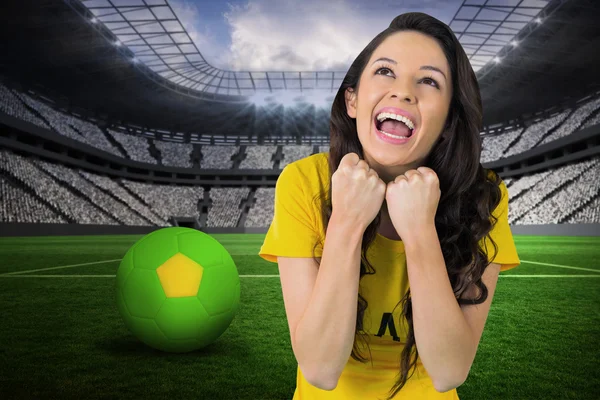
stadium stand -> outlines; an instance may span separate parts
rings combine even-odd
[[[313,150],[312,146],[302,145],[298,146],[294,146],[284,145],[282,149],[283,151],[283,160],[280,162],[279,169],[283,169],[287,165],[290,163],[309,156],[312,154]]]
[[[68,117],[68,124],[82,135],[87,143],[99,149],[106,151],[119,157],[124,157],[121,151],[117,148],[109,141],[101,130],[95,125],[89,122],[79,119],[80,118]]]
[[[526,214],[519,220],[519,224],[553,224],[562,223],[565,219],[568,216],[583,205],[589,202],[600,193],[600,168],[598,168],[600,161],[600,157],[592,162],[579,163],[585,168],[587,163],[587,169],[572,181],[564,181],[564,186],[553,195],[540,202],[538,205]],[[569,174],[561,170],[559,179]],[[569,167],[577,168],[574,165]]]
[[[23,185],[24,188],[36,195],[39,200],[42,200],[56,211],[62,213],[71,222],[82,224],[100,224],[119,225],[118,221],[114,218],[97,208],[91,203],[67,188],[58,184],[54,178],[46,173],[25,157],[0,149],[0,169],[16,181]]]
[[[0,83],[0,109],[7,114],[47,129],[51,129],[63,135],[118,156],[145,163],[158,164],[157,158],[151,154],[150,148],[153,144],[160,154],[162,165],[175,167],[190,168],[194,166],[193,154],[194,150],[193,144],[153,139],[121,132],[110,128],[106,129],[106,134],[95,124],[54,109],[49,105],[24,93],[14,92]],[[550,117],[536,121],[527,128],[516,128],[497,135],[487,135],[482,137],[481,163],[492,162],[524,152],[538,146],[567,136],[581,129],[600,123],[600,97],[582,102],[575,110],[568,109]],[[239,155],[240,147],[232,145],[202,145],[201,152],[200,168],[211,169],[234,169],[234,158]],[[277,145],[247,145],[238,169],[273,169]],[[289,163],[312,154],[312,145],[282,145],[283,158],[280,162],[279,169],[283,169]],[[318,151],[327,152],[329,147],[321,144]],[[123,151],[113,145],[106,135],[121,146]]]
[[[152,223],[159,226],[167,226],[168,224],[145,204],[144,204],[134,197],[116,182],[109,178],[84,171],[80,171],[83,177],[84,177],[100,188],[114,195],[117,199],[130,206],[135,211]]]
[[[569,114],[569,111],[563,111],[557,115],[547,119],[542,120],[530,126],[522,133],[517,141],[508,148],[503,157],[507,157],[524,152],[536,146],[546,133],[557,126],[566,119]]]
[[[585,123],[583,125],[581,129],[585,129],[593,126],[596,125],[600,124],[600,112],[597,112],[596,114]]]
[[[511,200],[519,196],[521,192],[529,189],[536,184],[546,178],[550,174],[550,170],[541,172],[525,176],[520,179],[513,180],[508,188],[509,193]]]
[[[239,169],[273,169],[273,157],[277,149],[277,146],[266,145],[264,146],[255,146],[251,145],[246,147],[246,156],[240,164]]]
[[[203,169],[231,169],[233,165],[232,157],[239,153],[239,146],[225,146],[203,145],[201,149],[202,159],[199,166]]]
[[[114,179],[47,161],[30,159],[7,150],[0,150],[1,222],[79,223],[84,224],[114,224],[138,226],[170,226],[170,217],[200,218],[200,204],[205,196],[204,187],[166,184],[145,183],[119,178]],[[504,179],[510,197],[509,206],[509,224],[535,224],[598,223],[600,218],[598,204],[600,196],[600,156],[588,160],[572,163],[548,170],[519,177]],[[253,204],[246,204],[251,191],[250,187],[214,187],[208,193],[211,204],[208,208],[206,227],[231,228],[235,227],[264,228],[270,225],[274,210],[275,189],[262,187],[255,189]],[[240,225],[245,207],[249,207],[244,223]]]
[[[572,224],[579,223],[588,223],[586,224],[595,223],[600,223],[600,197],[597,197],[581,210],[576,213],[571,217],[567,219],[564,223]]]
[[[170,218],[178,217],[200,219],[205,190],[202,186],[144,183],[123,178],[112,178],[50,162],[26,157],[1,149],[0,154],[0,180],[2,197],[1,222],[32,222],[123,225],[136,226],[171,226]],[[329,152],[328,145],[223,145],[181,143],[122,132],[114,128],[101,128],[94,122],[64,112],[31,93],[23,93],[0,84],[0,112],[117,156],[148,164],[185,168],[216,169],[282,169],[290,163],[313,154],[315,147],[320,152]],[[510,194],[509,223],[516,224],[597,223],[600,217],[598,210],[600,191],[600,159],[594,158],[522,176],[504,179]],[[527,127],[515,128],[498,135],[482,136],[482,163],[495,161],[528,151],[532,148],[558,140],[580,130],[600,124],[600,97],[580,101],[577,107],[556,112],[547,118],[538,118],[527,123]],[[259,187],[252,194],[249,187],[215,187],[206,192],[211,203],[206,209],[206,227],[231,228],[235,227],[262,228],[269,226],[273,213],[274,188]],[[244,204],[251,197],[253,204]],[[120,125],[119,130],[130,130]]]
[[[540,143],[540,145],[550,142],[569,135],[579,129],[584,121],[592,114],[600,109],[600,98],[586,103],[573,112],[571,116],[552,133],[544,138]]]
[[[87,143],[83,136],[71,128],[68,123],[68,119],[59,112],[47,105],[23,93],[16,94],[30,107],[34,110],[58,133],[81,142]]]
[[[37,160],[34,163],[57,180],[65,183],[82,194],[86,199],[100,208],[124,225],[149,225],[148,220],[139,216],[130,208],[124,203],[116,201],[114,197],[106,193],[85,179],[74,170],[64,166],[43,161]]]
[[[0,175],[0,198],[3,200],[0,203],[0,222],[35,223],[68,223],[67,220],[33,195],[12,183],[6,178]]]
[[[558,223],[557,218],[561,221],[592,198],[598,195],[599,186],[597,178],[595,183],[584,189],[585,184],[598,177],[598,166],[600,158],[594,159],[567,165],[548,171],[527,176],[521,179],[527,179],[527,183],[519,186],[519,180],[508,188],[510,197],[509,210],[509,223],[514,224],[518,222],[526,224],[547,224]],[[571,196],[569,202],[557,203],[557,199],[565,199],[566,194],[561,194],[559,198],[555,196],[562,192],[567,192]],[[516,185],[523,189],[514,195]],[[537,183],[532,184],[532,180]]]
[[[270,223],[274,214],[274,206],[275,188],[258,188],[254,194],[255,202],[249,211],[245,223],[245,227],[262,227],[269,226]]]
[[[0,83],[0,110],[8,115],[18,118],[24,121],[29,122],[38,126],[48,129],[49,127],[44,121],[36,116],[26,108],[24,104],[12,93],[12,91]]]
[[[158,162],[150,153],[148,139],[146,138],[125,134],[108,128],[107,131],[118,143],[120,143],[125,150],[129,158],[136,161],[154,164],[158,164]]]
[[[495,161],[501,158],[504,153],[514,141],[522,135],[524,129],[521,128],[502,133],[494,136],[487,136],[483,137],[481,158],[481,162],[484,163]]]
[[[191,157],[193,150],[193,145],[188,143],[178,143],[156,140],[154,142],[162,157],[162,165],[178,167],[191,168],[193,165]]]
[[[199,217],[198,202],[204,197],[204,189],[199,187],[153,184],[136,182],[122,178],[121,183],[143,201],[150,206],[151,210],[167,221],[170,216],[187,217]]]
[[[484,136],[482,146],[482,155],[481,159],[483,163],[495,161],[504,158],[521,153],[530,149],[553,141],[567,136],[577,131],[599,123],[600,121],[600,98],[586,101],[574,111],[566,110],[552,117],[540,120],[526,129],[521,128],[493,136]]]
[[[236,227],[242,212],[240,206],[243,200],[247,198],[250,191],[250,188],[212,188],[209,193],[212,201],[212,206],[208,213],[207,227]]]

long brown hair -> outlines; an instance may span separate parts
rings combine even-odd
[[[424,13],[412,12],[397,16],[386,29],[375,37],[358,56],[349,69],[333,102],[330,121],[329,182],[344,155],[354,152],[364,159],[363,149],[358,137],[356,119],[348,117],[344,95],[347,88],[357,89],[362,72],[375,49],[390,35],[405,30],[417,31],[430,36],[440,44],[450,67],[453,87],[453,95],[446,123],[437,141],[424,161],[424,165],[434,170],[438,176],[441,194],[435,218],[435,223],[448,274],[458,304],[481,304],[488,298],[488,291],[481,278],[489,262],[485,250],[479,247],[480,239],[490,240],[497,255],[497,245],[488,234],[497,220],[492,213],[501,200],[501,178],[493,171],[485,169],[480,165],[482,118],[482,103],[477,79],[463,48],[449,27],[440,21]],[[409,370],[416,367],[418,354],[415,342],[410,288],[398,304],[402,304],[402,314],[406,318],[409,329],[405,346],[400,356],[400,372],[398,380],[390,390],[389,400],[407,383]],[[366,258],[367,250],[375,239],[381,220],[381,211],[364,231],[361,247],[360,277],[377,272]],[[360,353],[357,339],[364,341],[366,333],[363,328],[363,315],[369,303],[359,292],[357,308],[356,333],[351,357],[360,362],[368,361]],[[320,201],[325,232],[332,212],[330,184],[328,191]],[[472,283],[478,287],[480,295],[473,299],[465,299],[460,297]],[[313,258],[320,264],[315,255],[316,243],[313,252]]]

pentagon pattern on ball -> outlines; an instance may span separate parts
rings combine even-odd
[[[203,274],[203,267],[193,260],[181,253],[177,253],[160,266],[156,271],[163,289],[167,298],[171,298],[191,296],[196,296]]]

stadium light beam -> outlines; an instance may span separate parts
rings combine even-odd
[[[314,92],[307,94],[303,97],[303,101],[308,104],[312,105],[318,109],[326,109],[331,107],[333,102],[333,97],[331,93],[326,91],[314,91]]]
[[[249,101],[257,107],[265,107],[270,106],[276,103],[276,99],[274,95],[270,93],[257,93],[257,94],[250,96],[249,97]]]

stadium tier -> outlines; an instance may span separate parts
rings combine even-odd
[[[283,145],[280,160],[276,157],[277,145],[249,145],[244,148],[233,145],[211,145],[160,140],[121,132],[112,128],[101,128],[93,122],[84,120],[56,109],[38,99],[34,99],[31,94],[21,93],[0,84],[0,111],[6,114],[84,143],[117,156],[140,162],[174,167],[191,168],[198,166],[202,169],[282,169],[289,163],[314,153],[314,146],[306,145]],[[518,128],[495,135],[486,135],[482,137],[482,163],[491,162],[522,153],[536,147],[567,136],[577,131],[600,123],[600,98],[581,100],[576,107],[563,110],[545,118],[539,118],[528,122],[528,128]],[[318,152],[328,151],[328,146],[319,146]],[[238,164],[234,160],[241,160]]]
[[[149,226],[171,226],[170,217],[202,218],[202,204],[207,204],[206,227],[241,228],[245,227],[264,228],[269,226],[273,216],[274,188],[224,187],[214,187],[206,192],[202,187],[165,185],[135,182],[124,179],[113,179],[92,173],[22,156],[3,148],[0,153],[1,190],[2,204],[0,222],[22,222],[100,224]],[[509,195],[509,224],[543,224],[600,223],[600,156],[589,160],[577,162],[515,179],[506,179]]]

